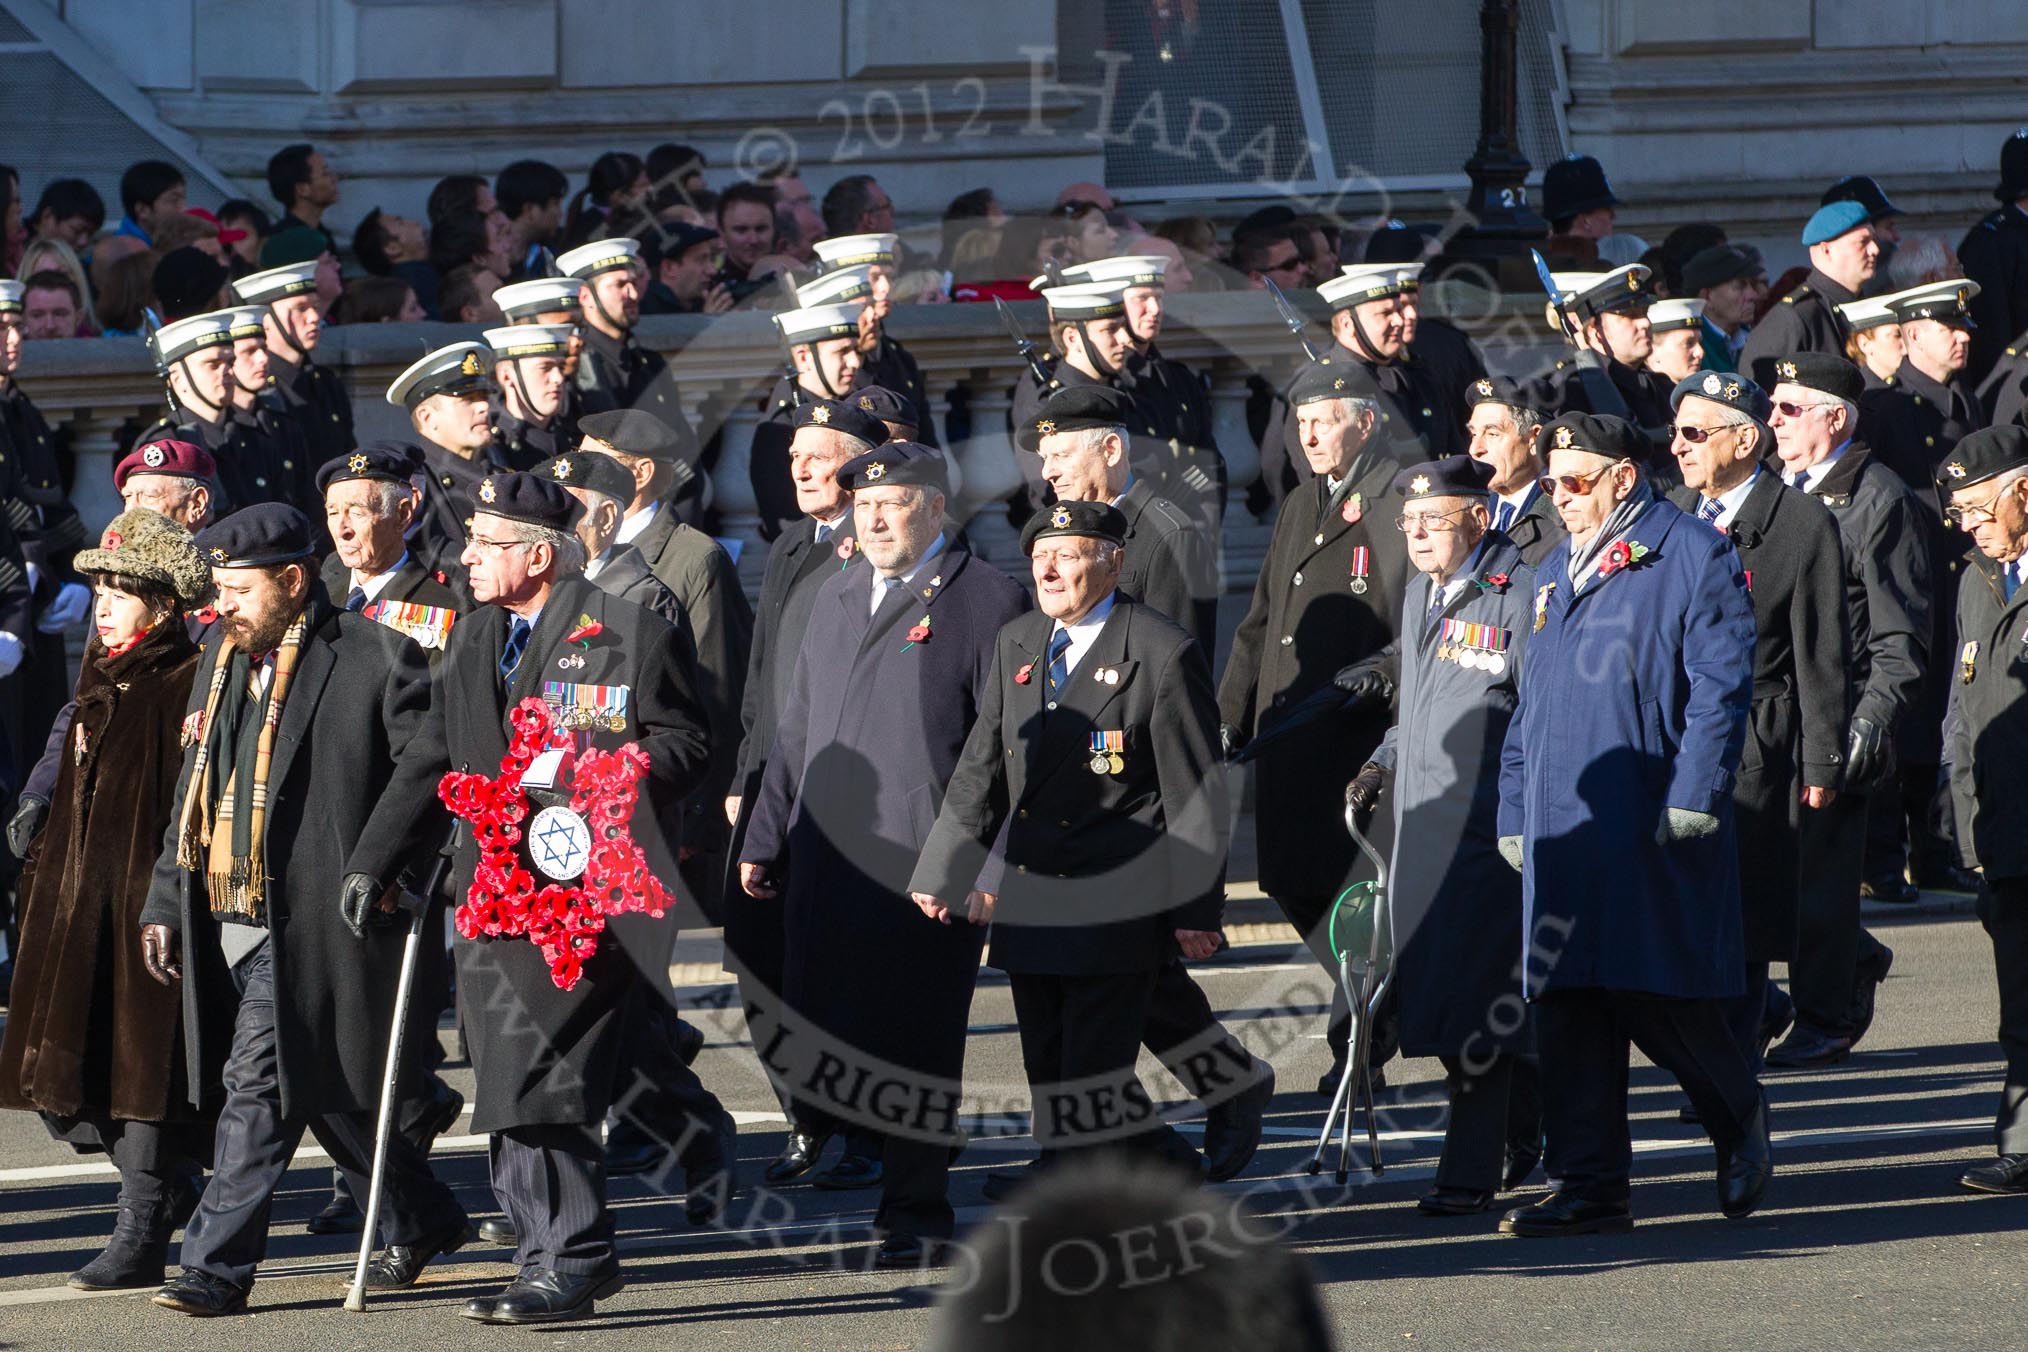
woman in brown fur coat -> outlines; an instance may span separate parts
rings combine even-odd
[[[78,554],[75,567],[94,582],[97,633],[86,649],[76,693],[76,714],[48,817],[22,882],[23,907],[12,1001],[0,1050],[0,1107],[38,1111],[58,1140],[110,1154],[121,1175],[119,1220],[107,1248],[69,1281],[81,1290],[145,1287],[161,1283],[171,1231],[190,1213],[199,1158],[208,1153],[208,1126],[190,1120],[183,1083],[178,992],[150,978],[143,964],[138,918],[169,819],[182,755],[180,731],[198,655],[183,616],[209,593],[211,576],[185,530],[150,511],[126,511],[106,529],[99,548]]]

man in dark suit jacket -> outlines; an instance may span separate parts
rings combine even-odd
[[[454,948],[478,1095],[472,1130],[492,1134],[492,1179],[517,1234],[520,1277],[498,1295],[469,1301],[462,1313],[481,1322],[530,1323],[579,1317],[620,1282],[598,1128],[609,1109],[633,1116],[651,1129],[686,1122],[676,1148],[692,1175],[688,1212],[696,1218],[700,1178],[728,1189],[730,1119],[663,1037],[642,1034],[653,1022],[647,1006],[666,985],[670,923],[641,912],[611,917],[573,987],[560,989],[542,952],[529,942],[461,935]],[[592,705],[611,712],[609,722],[570,735],[600,749],[637,746],[649,762],[630,828],[656,878],[670,875],[675,847],[663,827],[704,770],[708,737],[690,658],[676,629],[637,607],[604,594],[579,577],[583,547],[570,532],[580,508],[561,487],[531,475],[504,473],[482,479],[466,559],[478,608],[457,626],[431,704],[378,810],[357,867],[374,877],[390,876],[434,840],[443,818],[430,810],[442,773],[454,765],[489,773],[507,754],[509,713],[525,699],[537,696],[562,713]],[[478,855],[470,833],[461,833],[452,881],[457,896],[469,895]]]
[[[724,869],[726,833],[719,806],[732,781],[740,733],[739,714],[754,620],[733,560],[713,538],[678,517],[670,504],[695,472],[683,437],[651,414],[634,409],[588,415],[579,422],[581,452],[597,452],[616,458],[633,476],[634,492],[625,505],[614,543],[633,548],[683,612],[696,656],[698,691],[711,730],[711,768],[683,806],[684,824],[680,877],[707,917],[713,919]]]
[[[1058,502],[1109,502],[1127,521],[1118,590],[1189,630],[1207,664],[1214,650],[1217,584],[1216,565],[1197,528],[1178,506],[1155,495],[1147,480],[1130,474],[1126,431],[1135,403],[1122,392],[1094,384],[1061,389],[1042,402],[1034,417],[1017,431],[1017,444],[1041,458],[1043,476]],[[1274,1090],[1273,1067],[1257,1060],[1217,1022],[1206,997],[1179,960],[1163,964],[1150,1003],[1144,1041],[1193,1096],[1208,1103],[1205,1148],[1207,1175],[1217,1182],[1237,1175],[1258,1148],[1262,1113]]]
[[[941,454],[917,443],[888,442],[846,463],[838,478],[852,492],[860,551],[868,562],[833,573],[819,591],[741,853],[741,883],[749,899],[785,907],[784,1028],[764,1052],[774,1071],[788,1074],[802,1100],[797,1121],[857,1124],[879,1131],[881,1160],[841,1160],[832,1172],[845,1187],[881,1182],[879,1265],[914,1266],[955,1230],[946,1177],[958,1126],[951,1112],[884,1121],[839,1086],[825,1060],[873,1065],[896,1101],[958,1103],[969,1014],[982,934],[935,925],[908,904],[908,878],[989,684],[994,637],[1028,602],[1012,579],[942,534],[947,482]]]
[[[1381,651],[1392,640],[1409,568],[1386,496],[1398,467],[1379,438],[1377,394],[1357,362],[1308,367],[1289,391],[1314,479],[1284,499],[1248,612],[1238,627],[1219,689],[1221,736],[1229,753],[1271,730],[1298,702],[1329,685],[1339,670]],[[1369,760],[1391,721],[1385,706],[1362,709],[1266,747],[1258,758],[1256,826],[1262,886],[1306,940],[1336,987],[1337,964],[1324,929],[1333,902],[1361,866],[1342,821],[1345,770]],[[1334,1060],[1344,1059],[1348,1022],[1339,1008],[1327,1030]],[[1336,1086],[1336,1071],[1326,1075],[1322,1093]]]
[[[1503,376],[1484,376],[1472,381],[1464,395],[1471,409],[1466,424],[1471,458],[1493,465],[1494,474],[1488,488],[1492,528],[1507,536],[1531,567],[1538,564],[1568,536],[1550,498],[1538,486],[1547,469],[1540,446],[1544,415],[1529,404],[1527,393],[1515,381]]]
[[[249,508],[201,532],[196,542],[213,563],[222,625],[203,651],[185,723],[188,750],[142,920],[143,961],[159,981],[182,981],[187,1084],[194,1104],[208,1106],[222,1083],[219,1144],[211,1180],[184,1237],[181,1273],[156,1294],[156,1304],[198,1316],[241,1311],[266,1247],[269,1207],[307,1125],[319,1118],[319,1137],[364,1196],[399,970],[402,932],[365,914],[384,897],[380,884],[332,886],[357,871],[373,839],[369,819],[395,774],[397,754],[423,724],[429,681],[421,649],[388,628],[334,608],[310,570],[310,524],[296,508],[273,502]],[[377,1286],[408,1286],[433,1256],[462,1246],[468,1219],[409,1140],[390,1136],[382,1253],[368,1277]],[[405,1056],[411,1094],[422,1058]]]
[[[728,852],[735,862],[721,906],[728,966],[737,978],[746,1019],[756,1049],[767,1045],[780,1014],[785,940],[781,905],[753,900],[739,887],[736,864],[783,709],[787,705],[803,639],[820,589],[833,575],[850,567],[859,553],[850,493],[837,479],[844,464],[889,438],[883,420],[853,403],[807,400],[795,408],[789,466],[801,519],[787,527],[771,546],[760,594],[740,713],[741,732],[736,775],[723,809],[732,833]],[[831,1132],[823,1122],[798,1120],[794,1099],[778,1076],[769,1077],[791,1125],[780,1157],[769,1165],[764,1178],[772,1187],[801,1176],[816,1166]],[[874,1148],[870,1136],[847,1151],[865,1156]]]
[[[1185,630],[1115,591],[1126,524],[1118,510],[1104,503],[1069,502],[1038,512],[1022,532],[1042,609],[1002,628],[979,716],[907,888],[926,915],[958,930],[992,924],[991,963],[1008,973],[1035,1112],[1033,1132],[1047,1168],[1070,1152],[1106,1147],[1161,1151],[1163,1133],[1133,1068],[1157,974],[1173,955],[1204,959],[1220,945],[1228,817],[1209,669]]]
[[[605,592],[650,611],[682,630],[694,649],[694,638],[689,634],[687,617],[671,592],[657,579],[637,549],[616,542],[618,530],[635,488],[632,474],[612,456],[581,453],[555,456],[532,467],[529,472],[564,487],[584,510],[574,530],[586,553],[585,578]]]
[[[1832,516],[1761,463],[1774,438],[1765,421],[1772,404],[1758,386],[1742,375],[1701,372],[1680,381],[1672,395],[1676,429],[1673,447],[1685,481],[1676,504],[1731,539],[1739,554],[1756,620],[1755,670],[1749,729],[1734,790],[1744,919],[1745,991],[1728,1009],[1733,1032],[1750,1067],[1758,1074],[1764,1044],[1781,1029],[1768,1026],[1768,963],[1793,961],[1798,949],[1802,819],[1832,805],[1844,773],[1845,729],[1850,716],[1849,619],[1842,548]]]

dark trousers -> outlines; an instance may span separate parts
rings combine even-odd
[[[1157,973],[1150,969],[1126,973],[1076,976],[1009,973],[1009,982],[1020,1033],[1022,1057],[1033,1100],[1035,1138],[1046,1164],[1070,1152],[1102,1146],[1160,1150],[1158,1120],[1134,1069]]]
[[[1916,875],[1932,877],[1955,861],[1955,851],[1948,837],[1938,827],[1947,820],[1944,782],[1939,765],[1931,764],[1897,764],[1893,775],[1870,794],[1865,852],[1864,877],[1869,881],[1902,878],[1904,867],[1912,865]]]
[[[271,950],[265,945],[232,970],[240,995],[231,1048],[223,1069],[225,1101],[217,1123],[213,1174],[183,1240],[180,1262],[247,1289],[265,1252],[272,1199],[309,1122],[282,1115]],[[461,1207],[411,1144],[395,1132],[388,1141],[380,1235],[384,1244],[410,1244],[465,1218]],[[366,1198],[375,1140],[375,1115],[367,1110],[322,1115],[319,1136],[359,1197]]]
[[[691,1165],[704,1159],[698,1152],[715,1149],[716,1131],[726,1111],[677,1051],[678,1017],[665,998],[666,982],[643,992],[630,1025],[612,1093],[610,1144],[618,1145],[658,1140],[674,1154],[668,1163]]]
[[[1678,1079],[1714,1141],[1727,1146],[1741,1138],[1760,1102],[1760,1089],[1735,1044],[1719,1000],[1669,998],[1644,994],[1587,989],[1549,992],[1534,1005],[1541,1066],[1543,1111],[1546,1130],[1545,1169],[1558,1188],[1595,1201],[1623,1203],[1629,1195],[1632,1148],[1627,1112],[1630,1043]]]
[[[1859,894],[1868,810],[1868,800],[1841,795],[1828,806],[1803,813],[1800,831],[1801,871],[1798,942],[1790,967],[1790,988],[1799,1022],[1830,1036],[1850,1036],[1855,1029],[1853,995],[1861,941]]]
[[[538,1125],[507,1128],[490,1137],[489,1158],[494,1193],[518,1235],[517,1262],[523,1275],[545,1269],[573,1276],[604,1275],[618,1267],[612,1219],[606,1205],[604,1149],[595,1127],[575,1125]]]
[[[1497,1193],[1502,1182],[1508,1145],[1531,1145],[1540,1138],[1542,1111],[1539,1069],[1529,1058],[1505,1053],[1484,1058],[1439,1057],[1445,1069],[1449,1111],[1444,1143],[1435,1178],[1436,1186]]]
[[[2000,1010],[1999,1041],[2007,1065],[1996,1122],[1996,1145],[2000,1154],[2028,1153],[2028,877],[1992,881],[1980,893],[1977,904],[1979,917],[1993,943]]]
[[[1284,916],[1303,938],[1304,942],[1326,973],[1333,993],[1326,1036],[1334,1061],[1345,1061],[1349,1042],[1350,1020],[1349,1006],[1340,983],[1338,957],[1331,951],[1328,924],[1335,897],[1278,897],[1274,899]],[[1376,1054],[1373,1063],[1377,1068],[1386,1058]]]
[[[1745,967],[1745,989],[1742,995],[1721,1000],[1724,1019],[1752,1074],[1757,1078],[1764,1069],[1761,1042],[1761,1028],[1769,1006],[1769,963],[1748,962]]]
[[[1202,1099],[1250,1084],[1255,1071],[1251,1053],[1219,1023],[1205,994],[1179,956],[1158,969],[1142,1037],[1143,1044],[1157,1056],[1193,1098]]]

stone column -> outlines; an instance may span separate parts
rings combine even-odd
[[[1008,381],[1005,372],[984,367],[971,369],[966,378],[971,416],[971,434],[962,445],[953,448],[952,458],[962,471],[964,491],[954,504],[951,515],[965,524],[976,552],[1002,566],[1019,557],[1018,538],[998,505],[1025,482],[1015,458],[1016,450],[1008,430],[1009,409]]]
[[[719,513],[721,535],[741,542],[738,569],[742,584],[749,595],[757,595],[764,572],[768,543],[761,537],[758,505],[751,483],[751,457],[754,433],[760,419],[749,380],[723,385],[718,392],[725,417],[719,456],[711,477],[713,499]]]
[[[70,497],[95,545],[99,533],[123,508],[113,481],[113,469],[129,448],[119,442],[120,429],[136,414],[134,409],[116,406],[77,408],[66,423],[76,464],[76,477]]]

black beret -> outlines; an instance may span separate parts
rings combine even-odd
[[[1583,413],[1568,413],[1554,420],[1545,431],[1544,454],[1560,449],[1578,450],[1613,459],[1629,459],[1639,464],[1646,455],[1647,442],[1639,430],[1626,419]]]
[[[888,429],[878,414],[858,407],[856,403],[819,399],[806,399],[794,409],[791,422],[794,427],[816,426],[839,432],[872,446],[880,445],[889,439]]]
[[[617,409],[583,416],[578,420],[577,429],[581,437],[593,438],[627,454],[660,461],[681,459],[685,448],[682,440],[673,428],[652,414],[636,409]]]
[[[306,558],[314,552],[310,523],[303,513],[287,503],[270,502],[249,506],[222,519],[198,533],[193,541],[212,567],[259,567],[280,564]]]
[[[1483,403],[1493,403],[1515,408],[1535,409],[1535,405],[1526,389],[1518,382],[1506,376],[1490,375],[1472,381],[1465,390],[1468,406],[1475,407]]]
[[[1357,362],[1334,361],[1327,357],[1305,367],[1291,384],[1287,402],[1293,407],[1322,400],[1351,398],[1376,399],[1379,392],[1366,368]]]
[[[1682,267],[1682,279],[1686,293],[1695,293],[1739,278],[1755,276],[1764,269],[1757,254],[1727,242],[1707,247],[1691,257]]]
[[[474,511],[561,531],[570,531],[583,514],[581,504],[558,484],[530,473],[500,472],[482,478],[474,494]]]
[[[530,473],[569,488],[585,489],[615,499],[624,507],[633,501],[636,488],[633,473],[611,456],[593,451],[558,455],[531,468]]]
[[[2010,471],[2028,468],[2028,428],[2017,423],[1973,431],[1958,441],[1948,460],[1937,470],[1937,482],[1947,493],[1975,485]]]
[[[1141,421],[1133,399],[1123,392],[1106,385],[1076,385],[1060,388],[1046,398],[1031,417],[1016,431],[1017,444],[1024,450],[1037,451],[1041,437],[1049,434],[1098,427],[1128,427]]]
[[[231,276],[226,266],[195,246],[186,245],[170,251],[157,262],[151,274],[151,286],[167,319],[177,319],[213,310],[217,306],[219,292]]]
[[[1772,411],[1772,402],[1758,384],[1742,374],[1707,372],[1694,372],[1677,383],[1670,396],[1671,411],[1678,410],[1684,398],[1694,396],[1730,407],[1765,425]]]
[[[1097,538],[1117,545],[1125,542],[1128,524],[1123,514],[1109,503],[1090,501],[1068,501],[1057,503],[1030,516],[1021,533],[1021,545],[1025,555],[1032,555],[1035,544],[1041,538],[1053,536],[1076,536]]]
[[[325,461],[316,472],[315,481],[319,494],[327,493],[333,483],[355,480],[375,480],[408,486],[417,466],[418,451],[413,446],[395,441],[380,441]]]
[[[940,450],[919,443],[908,441],[889,441],[847,461],[838,472],[837,481],[848,491],[895,485],[925,485],[948,493],[947,466]]]
[[[1493,476],[1493,466],[1462,454],[1455,454],[1434,460],[1408,466],[1398,472],[1391,485],[1393,491],[1410,500],[1426,498],[1460,496],[1484,496]]]
[[[917,428],[921,427],[921,417],[915,401],[903,393],[882,386],[872,385],[858,388],[848,398],[848,402],[885,423],[894,423]]]
[[[1857,365],[1833,353],[1804,351],[1773,358],[1763,358],[1756,362],[1754,375],[1770,384],[1790,383],[1818,391],[1856,404],[1864,388],[1864,378]]]

